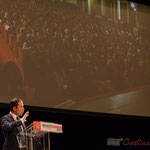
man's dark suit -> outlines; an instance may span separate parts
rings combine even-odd
[[[16,136],[19,131],[17,127],[21,126],[22,124],[21,120],[19,120],[15,121],[11,115],[10,113],[6,115],[1,118],[1,125],[4,137],[4,139],[3,150],[19,150],[17,138]]]

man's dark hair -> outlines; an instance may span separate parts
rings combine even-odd
[[[19,98],[14,98],[10,100],[10,111],[14,111],[13,110],[14,105],[17,109],[18,105],[18,103],[22,100]]]

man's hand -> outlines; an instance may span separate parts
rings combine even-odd
[[[29,111],[27,111],[22,118],[22,121],[24,122],[28,121],[26,119],[29,115]]]

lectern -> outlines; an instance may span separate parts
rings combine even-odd
[[[33,121],[33,123],[28,126],[25,130],[20,132],[17,134],[17,138],[20,150],[50,150],[50,132],[57,133],[63,133],[62,126],[61,124],[52,123],[48,122],[37,121]]]

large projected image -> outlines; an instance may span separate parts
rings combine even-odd
[[[101,99],[123,93],[147,88],[150,84],[150,28],[150,7],[128,1],[111,0],[12,0],[0,0],[0,102],[4,103],[8,103],[11,97],[21,97],[26,105],[68,109],[81,110],[89,110],[94,111],[94,109],[89,109],[81,106],[94,102],[95,107]],[[98,107],[96,111],[102,111]]]

